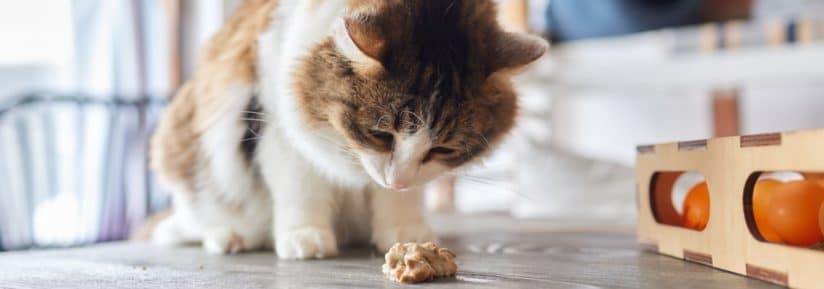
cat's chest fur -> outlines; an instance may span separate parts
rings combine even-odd
[[[268,125],[263,137],[258,154],[261,162],[274,162],[286,151],[298,153],[302,159],[312,164],[320,174],[344,187],[355,189],[362,189],[372,182],[369,177],[346,150],[345,140],[338,135],[331,126],[309,127],[300,112],[292,85],[295,81],[295,69],[308,54],[313,46],[326,39],[333,37],[342,24],[342,18],[346,5],[346,1],[308,1],[286,0],[274,12],[269,29],[258,37],[258,77],[257,82],[260,100],[266,113]]]

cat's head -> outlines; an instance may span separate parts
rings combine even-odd
[[[494,4],[487,0],[435,0],[413,1],[389,0],[352,0],[347,15],[339,24],[335,35],[315,47],[298,69],[299,76],[295,87],[302,112],[311,126],[331,125],[345,138],[349,151],[376,183],[388,188],[403,189],[421,185],[486,153],[512,128],[517,110],[516,97],[509,80],[513,72],[540,58],[548,48],[546,41],[533,36],[504,32],[496,21]]]

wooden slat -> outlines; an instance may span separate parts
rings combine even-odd
[[[636,149],[639,154],[655,153],[655,146],[653,145],[640,145],[639,147],[638,145]]]
[[[696,140],[692,141],[678,142],[678,150],[681,151],[707,150],[707,140]]]
[[[182,26],[181,23],[182,19],[181,15],[182,9],[182,0],[164,0],[164,6],[167,17],[167,27],[169,51],[169,86],[172,91],[176,91],[182,84],[182,80],[181,33]]]
[[[746,270],[747,276],[758,279],[777,284],[784,286],[788,286],[788,276],[786,273],[780,272],[749,264],[746,264]]]
[[[505,0],[501,2],[503,3],[502,14],[503,18],[502,23],[505,29],[515,32],[528,32],[528,4],[527,0]]]
[[[659,253],[659,248],[657,243],[651,242],[640,242],[640,246],[643,250],[655,253]]]
[[[745,147],[772,146],[775,145],[782,145],[782,135],[779,133],[771,133],[769,134],[764,134],[744,136],[740,137],[740,147],[744,148]]]
[[[713,265],[713,260],[711,255],[697,252],[688,250],[684,250],[683,253],[684,259],[690,261],[704,264],[709,265]]]
[[[716,137],[735,136],[740,134],[739,101],[739,92],[735,89],[720,89],[713,92],[713,116],[714,136]]]

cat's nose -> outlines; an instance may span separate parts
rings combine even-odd
[[[394,182],[389,184],[390,188],[396,190],[403,190],[408,188],[408,185],[402,182],[398,182],[396,181]]]
[[[407,167],[400,167],[396,165],[391,165],[387,170],[385,174],[385,180],[388,187],[395,190],[403,190],[409,188],[410,182],[414,174],[414,169]]]
[[[408,188],[408,183],[403,178],[398,175],[393,173],[394,174],[388,174],[386,180],[386,184],[387,184],[389,188],[396,190],[403,190],[407,188]]]

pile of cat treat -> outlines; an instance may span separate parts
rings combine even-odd
[[[456,254],[448,249],[438,247],[430,242],[425,244],[408,243],[403,244],[397,243],[391,248],[385,256],[385,263],[382,268],[385,275],[389,278],[396,281],[404,283],[417,283],[445,277],[454,276],[457,271],[457,266],[455,262]]]

